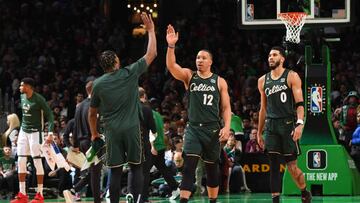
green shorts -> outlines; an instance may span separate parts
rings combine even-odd
[[[299,155],[300,153],[300,149],[298,143],[299,142],[294,142],[292,138],[292,131],[293,131],[295,127],[293,118],[285,118],[283,119],[266,119],[265,124],[265,129],[264,133],[265,137],[265,150],[269,153],[276,153],[281,154],[286,156],[295,155]]]
[[[141,145],[141,141],[140,126],[135,126],[125,130],[105,129],[106,142],[107,149],[106,147],[106,165],[111,168],[119,167],[127,163],[134,164],[140,164],[142,160],[143,155],[143,151]]]
[[[184,141],[184,145],[183,149],[185,154],[189,156],[198,156],[202,158],[206,162],[210,163],[214,163],[219,160],[220,152],[220,148],[219,135],[220,125],[216,122],[209,125],[203,125],[187,124],[185,131]]]

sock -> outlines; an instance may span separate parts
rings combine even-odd
[[[184,198],[180,198],[180,203],[187,203],[188,201],[188,199]]]
[[[37,192],[41,194],[43,197],[43,184],[38,184]]]
[[[301,188],[301,195],[303,196],[307,194],[307,191],[305,186],[302,190]]]
[[[25,182],[19,182],[19,190],[22,194],[26,195],[26,187]]]
[[[280,201],[280,196],[278,195],[276,196],[272,196],[272,199],[273,203],[279,203]]]
[[[211,203],[216,203],[217,199],[218,198],[210,198],[209,201]]]

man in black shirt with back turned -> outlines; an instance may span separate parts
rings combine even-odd
[[[74,124],[73,139],[74,143],[73,147],[73,151],[77,152],[81,152],[86,154],[91,145],[91,134],[89,125],[88,120],[88,112],[90,104],[90,98],[92,90],[93,81],[89,81],[86,85],[86,89],[88,97],[79,104],[76,109],[74,120]],[[91,177],[90,183],[95,203],[101,203],[100,192],[100,183],[102,164],[100,163],[96,165],[94,163],[89,167],[90,179]],[[72,193],[80,191],[89,181],[89,174],[87,177],[80,180],[73,188]],[[63,192],[68,193],[68,190]],[[68,194],[63,196],[68,197]]]

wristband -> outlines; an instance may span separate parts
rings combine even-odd
[[[296,123],[296,126],[300,125],[304,125],[304,120],[300,119],[298,119]]]
[[[175,47],[175,45],[171,46],[173,45],[168,45],[168,48],[174,49]]]

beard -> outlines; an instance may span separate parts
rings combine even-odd
[[[276,61],[276,63],[275,61],[273,65],[271,65],[269,64],[270,69],[273,70],[277,68],[280,64],[280,61]]]

